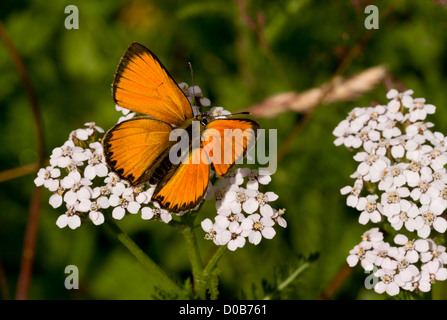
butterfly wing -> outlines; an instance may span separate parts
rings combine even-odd
[[[153,118],[178,126],[182,124],[185,120],[193,118],[193,112],[188,100],[176,83],[162,64],[154,54],[144,46],[138,43],[133,43],[129,47],[121,59],[116,72],[112,87],[114,100],[120,106],[135,112],[147,115]]]
[[[210,166],[206,161],[202,161],[201,156],[202,148],[196,148],[189,152],[188,156],[187,163],[183,162],[173,168],[161,179],[156,188],[152,197],[152,201],[157,201],[162,208],[175,213],[189,210],[195,208],[202,200],[208,187],[210,171]]]
[[[124,121],[116,125],[107,132],[104,137],[103,143],[105,158],[109,167],[122,178],[127,180],[133,185],[137,185],[141,183],[146,182],[155,174],[153,173],[163,169],[166,163],[165,158],[169,151],[169,147],[173,142],[169,141],[169,135],[172,130],[171,125],[165,122],[147,117],[140,117]],[[163,175],[163,173],[158,172],[158,175]]]
[[[246,156],[247,152],[255,143],[257,135],[257,131],[260,127],[255,121],[248,119],[220,119],[209,122],[202,134],[202,143],[204,151],[209,157],[218,176],[225,176],[231,168],[237,161],[241,160]]]

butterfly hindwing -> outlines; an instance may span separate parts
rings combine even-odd
[[[259,126],[255,121],[248,119],[218,119],[208,123],[202,135],[202,142],[204,150],[211,160],[217,175],[221,177],[227,174],[234,164],[245,157],[248,151],[255,143]]]
[[[193,117],[192,109],[186,97],[159,60],[151,51],[141,44],[133,43],[129,47],[121,59],[117,69],[112,87],[114,100],[119,106],[177,126],[181,125],[185,120]]]
[[[189,152],[187,161],[174,166],[167,174],[157,185],[151,200],[158,202],[162,208],[175,213],[189,210],[195,208],[202,200],[208,187],[210,171],[210,165],[201,159],[202,148],[197,148]]]
[[[127,179],[133,186],[148,181],[157,168],[163,168],[165,158],[167,154],[169,145],[173,143],[169,141],[169,135],[172,130],[171,125],[165,122],[147,117],[140,117],[124,121],[116,125],[105,134],[103,142],[104,152],[106,161],[109,167],[122,178]]]

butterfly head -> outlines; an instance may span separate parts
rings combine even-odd
[[[200,121],[200,122],[202,126],[205,126],[212,121],[215,120],[215,117],[206,112],[205,113],[197,115],[195,118],[196,121]]]

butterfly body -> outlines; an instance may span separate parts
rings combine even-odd
[[[145,47],[135,42],[127,50],[121,60],[116,73],[112,88],[113,96],[117,105],[147,116],[137,117],[118,123],[105,134],[103,142],[105,158],[108,165],[119,177],[126,180],[134,186],[146,183],[156,186],[151,200],[159,203],[161,207],[176,213],[193,209],[202,201],[208,186],[211,169],[219,176],[225,176],[238,159],[242,159],[256,139],[256,132],[260,125],[250,119],[215,119],[205,114],[194,115],[188,100],[181,90],[155,55]],[[236,142],[232,143],[232,129],[243,130],[244,137],[236,131]],[[230,143],[225,143],[225,136],[230,136]]]

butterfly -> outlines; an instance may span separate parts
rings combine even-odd
[[[151,200],[157,202],[162,208],[174,213],[184,212],[195,208],[201,203],[206,193],[213,169],[219,178],[225,176],[235,163],[243,159],[256,140],[257,132],[260,127],[255,121],[249,119],[235,118],[217,119],[206,112],[195,114],[189,100],[157,57],[149,49],[138,43],[132,43],[121,58],[112,85],[112,92],[114,100],[117,105],[143,115],[119,122],[104,135],[103,142],[105,159],[112,172],[116,173],[120,178],[126,180],[133,186],[147,184],[156,185]],[[171,137],[173,130],[183,130],[188,134],[187,147],[177,155],[181,161],[172,161],[172,151],[178,140]],[[196,130],[198,134],[192,135]]]

